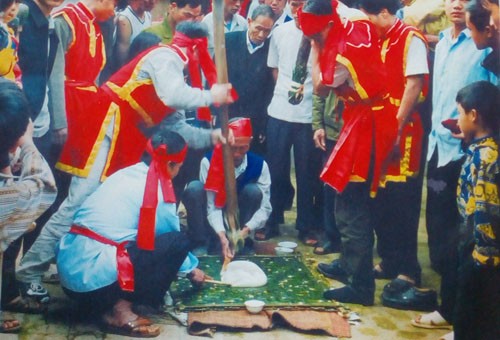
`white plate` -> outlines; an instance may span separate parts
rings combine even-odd
[[[278,245],[280,247],[293,249],[297,247],[297,243],[289,241],[281,241],[283,242],[279,242]]]

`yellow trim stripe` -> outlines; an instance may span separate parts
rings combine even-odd
[[[116,144],[120,130],[121,122],[121,112],[119,107],[116,103],[112,103],[111,106],[113,109],[115,113],[114,118],[115,118],[114,123],[113,135],[111,139],[111,143],[109,152],[108,153],[107,161],[101,176],[101,181],[103,181],[108,177],[104,174],[106,174],[108,169],[115,150]]]
[[[60,15],[62,15],[70,28],[72,35],[72,40],[70,46],[67,47],[67,51],[75,44],[76,40],[76,35],[75,28],[72,21],[71,20],[67,14],[68,13],[62,12],[60,12]]]
[[[71,174],[77,176],[85,178],[88,176],[97,156],[97,154],[104,138],[109,125],[112,118],[115,113],[112,109],[115,109],[111,104],[106,114],[106,116],[100,128],[98,136],[96,140],[85,165],[83,169],[79,168],[69,165],[63,163],[59,161],[56,165],[56,168],[60,170]]]
[[[151,127],[155,125],[152,118],[149,115],[132,96],[131,93],[140,86],[152,84],[152,79],[137,80],[138,74],[144,62],[145,58],[144,58],[138,62],[131,75],[128,81],[121,87],[109,81],[106,84],[120,99],[128,103],[141,117],[148,127]]]
[[[362,100],[368,99],[368,95],[366,91],[361,85],[358,78],[357,73],[352,65],[352,63],[346,58],[338,54],[336,58],[337,62],[341,63],[343,65],[348,69],[354,83],[354,87],[356,91],[361,98]]]

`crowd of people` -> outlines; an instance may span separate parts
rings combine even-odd
[[[1,309],[14,312],[43,313],[51,299],[41,280],[52,263],[57,263],[58,278],[65,293],[85,309],[92,309],[107,332],[138,337],[157,337],[162,330],[139,311],[160,309],[175,277],[186,277],[196,286],[211,278],[198,268],[199,255],[218,254],[227,262],[239,254],[252,254],[254,242],[268,240],[280,235],[280,226],[296,195],[298,239],[319,255],[339,253],[339,259],[316,266],[319,272],[346,285],[323,293],[328,300],[373,306],[376,279],[391,279],[383,288],[382,303],[387,307],[435,312],[419,315],[410,323],[421,328],[454,328],[444,339],[495,339],[500,337],[500,217],[498,140],[500,136],[500,27],[497,0],[357,0],[224,0],[223,23],[216,23],[208,0],[170,0],[160,21],[153,22],[156,0],[85,0],[64,4],[62,0],[0,0],[0,208]],[[440,306],[435,290],[424,289],[417,254],[417,235],[424,189],[427,193],[426,222],[431,268],[441,275]],[[214,57],[221,48],[226,52],[228,83],[218,83]],[[13,316],[4,311],[0,332],[18,332],[21,326]],[[234,188],[240,209],[235,226],[227,220]],[[225,34],[225,46],[218,45],[215,26],[220,24]],[[187,225],[182,227],[177,213],[181,203],[185,207]],[[381,262],[373,264],[374,239]],[[292,160],[297,186],[292,184]]]

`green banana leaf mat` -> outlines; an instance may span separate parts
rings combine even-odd
[[[251,299],[265,300],[266,307],[288,309],[342,310],[346,309],[340,303],[323,299],[323,292],[329,287],[322,279],[314,276],[302,261],[302,255],[280,256],[254,256],[236,257],[235,260],[247,260],[255,263],[264,271],[268,278],[268,282],[265,286],[257,288],[240,288],[206,283],[200,288],[193,287],[187,279],[180,279],[172,284],[171,292],[177,307],[182,311],[227,310],[244,308],[244,301]],[[223,264],[220,256],[205,256],[199,258],[200,262],[199,268],[216,280],[220,280],[220,272]]]

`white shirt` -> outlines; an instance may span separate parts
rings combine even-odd
[[[267,163],[264,161],[261,174],[256,183],[262,193],[262,199],[260,207],[246,224],[247,227],[251,230],[255,230],[264,227],[271,213],[272,209],[270,201],[270,191],[271,179]],[[222,209],[215,206],[215,193],[211,191],[206,191],[207,195],[207,218],[210,225],[216,233],[226,230],[224,228]],[[210,164],[209,160],[205,157],[201,160],[200,169],[200,180],[203,184],[206,182],[208,171]],[[235,178],[237,178],[244,173],[247,167],[247,157],[246,154],[240,166],[235,168]]]
[[[281,25],[275,29],[271,38],[267,63],[269,67],[278,69],[278,76],[272,100],[268,108],[268,115],[274,118],[289,122],[300,123],[312,123],[312,96],[313,88],[311,75],[312,65],[310,56],[307,65],[307,76],[304,85],[304,99],[297,105],[293,105],[288,102],[288,93],[292,86],[292,75],[296,63],[297,55],[303,34],[296,26],[294,21],[290,21]]]
[[[199,107],[205,107],[210,105],[213,101],[209,90],[203,90],[189,86],[185,81],[183,71],[186,64],[177,53],[168,47],[155,49],[146,56],[137,76],[137,80],[144,80],[151,79],[153,83],[156,93],[165,105],[175,109],[181,108],[187,110],[193,110]]]
[[[134,38],[138,35],[144,30],[152,25],[152,20],[151,13],[147,11],[144,12],[144,19],[139,18],[130,6],[128,6],[122,11],[117,15],[126,17],[129,21],[131,26],[131,30],[130,43],[134,40]]]
[[[254,45],[250,40],[249,34],[247,30],[246,39],[246,40],[248,51],[251,54],[255,53],[258,50],[263,47],[265,43],[264,42],[258,45]]]

